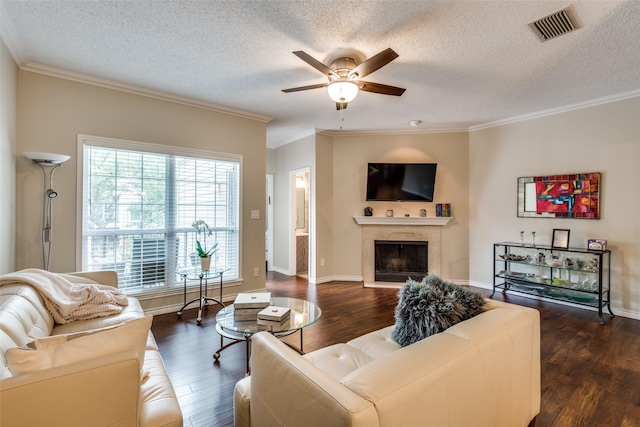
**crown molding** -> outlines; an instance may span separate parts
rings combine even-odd
[[[633,98],[640,96],[640,89],[636,90],[594,99],[580,103],[571,104],[561,107],[545,110],[538,112],[499,120],[477,125],[471,126],[468,129],[469,132],[491,128],[534,119],[550,116],[562,113],[583,109]]]
[[[468,132],[469,128],[465,126],[466,127],[434,128],[426,128],[418,130],[414,129],[398,129],[376,130],[334,130],[322,129],[316,130],[318,134],[335,137],[360,136],[389,135],[427,134],[444,133],[464,133]]]
[[[196,100],[167,93],[143,88],[136,86],[83,74],[70,71],[37,63],[31,62],[20,67],[21,70],[27,71],[86,84],[133,94],[207,110],[266,123],[273,119],[268,116],[257,114]]]
[[[419,130],[413,129],[399,129],[377,130],[351,130],[347,131],[343,130],[317,129],[310,129],[295,136],[281,141],[277,143],[269,145],[268,148],[275,149],[307,137],[315,135],[320,135],[332,137],[370,136],[383,135],[397,135],[420,134],[462,133],[468,133],[468,127],[462,127],[460,128],[424,129]]]

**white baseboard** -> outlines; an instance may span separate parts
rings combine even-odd
[[[482,282],[476,281],[468,281],[469,286],[485,289],[491,290],[493,289],[493,285],[489,283]]]
[[[637,320],[640,320],[640,313],[638,312],[627,310],[613,306],[612,305],[612,310],[616,316],[617,315],[618,315],[622,317],[629,318]]]
[[[292,273],[287,269],[280,268],[275,266],[270,266],[269,269],[269,271],[274,271],[274,272],[288,276],[294,276],[294,274]]]
[[[326,276],[318,278],[312,279],[308,282],[315,284],[319,284],[326,283],[334,281],[357,282],[362,282],[362,277],[358,276],[342,276],[339,275],[335,276]]]

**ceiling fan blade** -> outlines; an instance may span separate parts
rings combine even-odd
[[[399,56],[397,53],[390,48],[388,48],[366,60],[354,68],[349,74],[351,76],[357,74],[357,78],[362,78],[368,75],[391,62]]]
[[[381,84],[372,82],[358,81],[357,83],[362,91],[388,95],[400,96],[404,93],[406,89],[398,87]]]
[[[339,77],[333,70],[321,62],[317,60],[303,51],[295,51],[291,52],[310,65],[324,74],[328,77],[332,76]]]
[[[336,102],[336,108],[338,111],[346,109],[348,104],[346,103],[344,103]]]
[[[320,88],[325,87],[327,87],[329,83],[324,83],[320,84],[317,84],[305,86],[286,89],[281,90],[286,93],[301,91]]]

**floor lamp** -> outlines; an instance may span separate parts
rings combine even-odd
[[[43,265],[44,269],[48,271],[51,257],[52,243],[52,206],[53,200],[59,195],[53,188],[53,175],[56,169],[61,166],[65,162],[70,159],[70,156],[59,154],[39,152],[26,152],[23,154],[42,170],[43,174],[44,190],[43,216],[42,225],[42,247]]]

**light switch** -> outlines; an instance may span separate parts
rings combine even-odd
[[[259,219],[260,217],[260,211],[258,210],[252,210],[251,213],[251,219]]]

